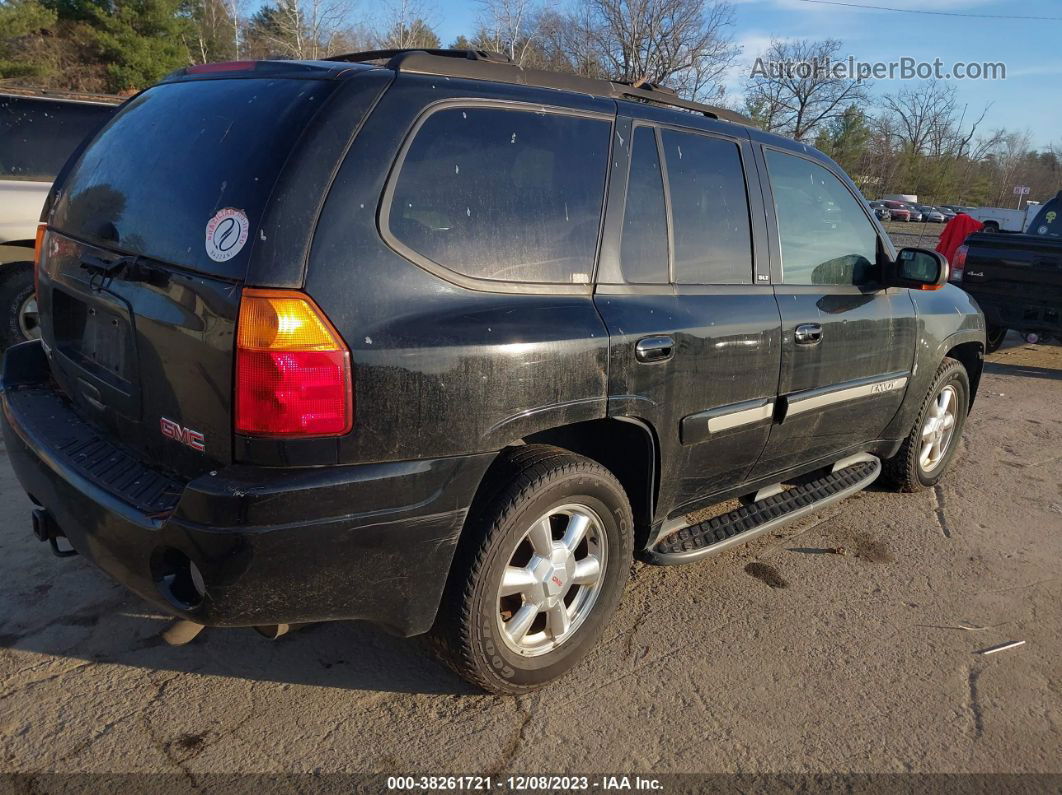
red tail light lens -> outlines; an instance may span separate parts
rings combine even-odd
[[[948,280],[952,282],[961,283],[969,246],[963,245],[956,249],[953,260],[949,263],[950,269]]]
[[[245,289],[242,294],[237,333],[235,402],[235,426],[238,433],[269,436],[321,436],[346,434],[353,426],[353,392],[349,350],[319,307],[307,296],[296,291]]]

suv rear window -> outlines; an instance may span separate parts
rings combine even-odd
[[[70,172],[52,222],[64,232],[99,245],[227,278],[242,278],[264,209],[278,176],[299,135],[335,87],[334,81],[239,78],[198,80],[157,85],[131,101],[97,137]],[[235,242],[241,236],[221,238],[242,215],[244,242]],[[217,243],[208,254],[207,229],[211,221],[219,231]]]
[[[483,107],[451,107],[434,112],[422,123],[405,155],[394,187],[386,226],[398,250],[415,260],[422,258],[460,274],[478,279],[539,283],[589,283],[592,277],[602,210],[611,125],[608,121],[559,113]]]
[[[12,179],[32,181],[51,182],[81,141],[104,124],[116,110],[116,105],[8,95],[0,97],[0,179]]]

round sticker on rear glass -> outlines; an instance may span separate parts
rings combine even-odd
[[[217,212],[206,225],[205,246],[208,255],[213,261],[221,262],[229,260],[241,251],[247,241],[249,232],[249,222],[246,214],[241,210],[233,208],[226,208]]]

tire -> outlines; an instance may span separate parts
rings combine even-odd
[[[992,353],[1000,348],[1007,334],[1008,329],[1004,327],[991,326],[987,326],[986,353]]]
[[[20,314],[26,303],[34,294],[34,284],[32,263],[12,263],[0,266],[0,313],[0,351],[31,338],[24,333],[20,321]]]
[[[625,490],[612,473],[594,461],[555,447],[532,445],[521,448],[496,468],[483,492],[492,496],[473,507],[463,532],[437,618],[429,637],[437,653],[464,679],[492,693],[518,695],[535,689],[569,672],[595,643],[619,603],[631,564],[633,540],[632,513]],[[587,529],[570,560],[558,568],[539,555],[545,527],[549,527],[555,556],[569,554],[557,548],[565,532],[576,524],[576,515],[588,520]],[[570,561],[583,562],[596,555],[600,568],[596,584],[584,585],[573,582],[576,573]],[[534,579],[526,590],[502,597],[502,577],[510,568]],[[555,603],[536,614],[528,632],[517,641],[511,638],[511,623],[540,609],[535,605],[544,598]],[[565,621],[554,622],[560,611],[569,616],[569,629],[558,631]],[[537,559],[540,573],[528,574]],[[541,544],[532,544],[532,534]]]
[[[951,358],[944,358],[924,399],[912,429],[895,456],[884,461],[883,471],[886,481],[902,492],[916,492],[936,485],[946,472],[958,446],[968,412],[970,391],[969,380],[966,370],[960,362]],[[947,401],[951,407],[952,425],[944,427],[951,432],[941,441],[939,458],[931,455],[925,459],[925,445],[923,441],[931,413],[937,414],[940,410],[939,400],[946,390],[950,390],[951,398]]]
[[[989,221],[984,224],[983,232],[992,233],[998,233],[1000,230],[999,224],[993,221]]]

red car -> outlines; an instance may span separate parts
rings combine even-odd
[[[900,202],[896,201],[888,200],[883,203],[889,208],[891,216],[891,220],[907,222],[911,221],[911,211]]]

